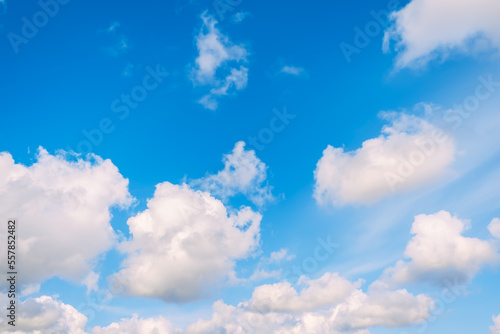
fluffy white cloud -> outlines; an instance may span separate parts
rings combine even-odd
[[[256,310],[253,299],[249,302],[243,302],[236,306],[225,305],[221,300],[214,304],[212,318],[208,320],[200,320],[188,327],[186,334],[221,333],[232,334],[250,332],[282,334],[296,333],[337,334],[341,333],[362,334],[367,334],[370,327],[382,326],[387,327],[402,327],[422,322],[430,316],[429,309],[434,306],[433,301],[424,295],[415,296],[404,290],[393,291],[382,289],[370,288],[367,294],[359,289],[351,290],[354,283],[350,283],[349,294],[343,298],[339,296],[331,297],[337,287],[325,285],[325,281],[338,281],[338,275],[329,273],[318,280],[310,280],[310,287],[315,287],[307,292],[311,308],[328,306],[330,308],[316,311],[306,311],[309,307],[290,308],[281,303],[284,309],[278,310],[263,304]],[[282,293],[290,288],[281,285],[265,286],[276,291],[268,291],[268,298],[278,300]],[[292,294],[287,297],[297,306],[297,297]],[[327,292],[327,297],[322,295]]]
[[[385,50],[390,39],[396,40],[396,50],[400,52],[396,65],[399,67],[416,66],[424,64],[434,58],[445,58],[450,52],[455,51],[470,53],[483,49],[487,46],[491,46],[497,49],[500,47],[500,21],[497,16],[500,11],[500,3],[496,0],[479,0],[475,1],[461,0],[456,1],[448,0],[413,0],[402,9],[392,14],[393,25],[385,32]]]
[[[441,285],[451,282],[465,283],[470,281],[485,264],[498,262],[499,258],[496,248],[493,243],[475,238],[466,237],[462,235],[468,228],[467,223],[445,211],[429,215],[424,214],[416,216],[410,232],[414,235],[406,247],[405,255],[410,261],[399,261],[395,266],[385,271],[386,278],[397,283],[403,283],[419,281],[428,281]]]
[[[3,315],[0,319],[0,330],[5,333],[20,334],[58,334],[62,333],[75,334],[85,334],[85,327],[87,322],[87,318],[73,307],[63,303],[48,296],[42,296],[38,298],[28,299],[17,306],[17,313],[16,326],[13,327],[7,323],[8,319]],[[2,310],[8,301],[5,295],[2,295]]]
[[[289,282],[282,282],[270,285],[263,285],[256,288],[249,303],[250,309],[259,311],[263,307],[267,307],[271,310],[277,312],[311,311],[320,308],[336,304],[352,294],[353,291],[361,286],[361,282],[353,283],[341,277],[336,273],[326,273],[320,279],[312,280],[304,276],[300,277],[298,284],[305,286],[299,293]]]
[[[391,124],[384,127],[380,136],[363,142],[362,147],[354,151],[344,152],[343,148],[336,148],[329,145],[324,151],[315,171],[315,177],[316,183],[314,195],[319,204],[332,203],[336,205],[342,205],[350,203],[357,203],[370,204],[397,191],[409,190],[430,182],[446,172],[447,168],[454,159],[455,147],[453,140],[433,125],[418,117],[404,114],[387,113],[382,115],[391,120]]]
[[[272,189],[267,183],[267,166],[258,158],[253,150],[245,150],[245,143],[241,141],[236,143],[231,153],[223,156],[224,169],[213,175],[208,175],[203,178],[191,181],[189,185],[199,188],[225,200],[239,193],[243,194],[255,204],[261,206],[273,200]]]
[[[132,238],[121,245],[121,250],[129,254],[122,264],[123,269],[112,277],[122,282],[128,294],[139,296],[158,297],[168,301],[182,302],[199,298],[207,294],[207,289],[227,278],[233,278],[235,261],[249,256],[259,245],[259,236],[261,215],[246,207],[228,213],[222,202],[212,197],[209,193],[193,190],[186,185],[174,185],[167,182],[157,185],[154,197],[148,201],[148,209],[127,220]]]
[[[248,52],[242,45],[234,45],[227,36],[222,34],[216,27],[217,21],[205,11],[201,16],[204,25],[196,38],[196,44],[198,51],[198,56],[195,60],[195,65],[191,72],[191,79],[195,85],[208,85],[212,86],[210,92],[201,98],[198,102],[208,109],[216,110],[218,106],[217,98],[228,94],[230,90],[241,90],[246,87],[248,79],[248,68],[238,64],[245,63]]]
[[[295,255],[291,254],[288,253],[288,249],[284,249],[284,248],[276,252],[272,252],[269,257],[269,263],[278,263],[284,260],[288,261],[293,259],[294,257],[295,259]]]
[[[360,283],[352,283],[341,278],[335,273],[327,273],[317,280],[304,279],[308,287],[294,296],[287,296],[296,307],[288,307],[283,303],[279,306],[283,286],[264,286],[276,290],[267,297],[275,301],[274,305],[265,304],[257,305],[255,297],[260,294],[257,287],[251,300],[234,306],[228,305],[221,301],[214,302],[212,318],[205,321],[201,319],[182,330],[174,327],[170,321],[161,316],[150,318],[140,318],[136,315],[104,327],[97,326],[92,329],[92,334],[111,334],[118,333],[141,334],[157,333],[166,334],[208,334],[217,333],[236,334],[248,332],[283,334],[293,333],[338,334],[367,334],[370,327],[402,327],[422,322],[430,316],[429,311],[434,305],[431,299],[423,295],[414,296],[405,290],[390,291],[381,286],[370,287],[366,293],[358,289]],[[25,301],[20,308],[17,331],[12,333],[23,334],[37,334],[41,333],[54,334],[64,333],[75,334],[85,334],[84,328],[88,319],[72,307],[46,296]],[[4,320],[0,319],[0,329],[9,330]]]
[[[490,223],[488,226],[488,229],[492,236],[498,239],[500,239],[500,219],[498,218],[494,218]]]
[[[154,318],[149,318],[145,319],[141,318],[134,314],[133,317],[128,319],[123,319],[118,323],[113,323],[106,327],[94,327],[92,331],[93,334],[120,334],[124,333],[131,334],[171,334],[180,333],[180,331],[176,330],[170,321],[161,316]]]
[[[340,329],[359,330],[377,326],[392,327],[403,327],[422,322],[430,316],[430,309],[434,307],[434,303],[432,299],[422,294],[415,296],[403,289],[394,291],[371,288],[367,294],[358,290],[344,303],[336,306],[333,311],[332,327]]]
[[[492,326],[490,326],[490,333],[493,334],[500,334],[500,313],[498,316],[494,317],[493,316],[494,325]]]
[[[128,206],[132,202],[128,190],[128,180],[123,178],[118,169],[111,161],[94,156],[90,160],[76,159],[63,153],[53,156],[43,149],[39,149],[36,162],[29,167],[15,163],[11,155],[7,153],[0,153],[0,216],[16,218],[18,223],[18,256],[21,261],[18,270],[23,273],[18,277],[23,284],[33,283],[37,284],[51,277],[56,276],[81,282],[90,276],[96,257],[113,246],[116,236],[110,224],[111,215],[109,210],[113,206]],[[0,256],[2,269],[5,273],[6,255],[3,251]],[[5,241],[5,229],[1,229],[0,236]]]

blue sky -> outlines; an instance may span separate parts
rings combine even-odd
[[[255,333],[499,333],[500,208],[498,202],[500,171],[498,107],[500,96],[498,3],[494,0],[460,1],[453,7],[445,0],[320,2],[176,1],[117,2],[44,0],[19,2],[0,1],[0,76],[1,80],[0,187],[1,216],[19,218],[20,294],[18,333],[148,333],[155,328],[161,333],[241,333],[250,326]],[[13,331],[1,318],[1,331]],[[111,288],[118,279],[120,291]]]

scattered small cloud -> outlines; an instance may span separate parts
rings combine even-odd
[[[296,76],[300,76],[305,74],[305,70],[301,67],[291,66],[286,65],[282,67],[280,71],[282,73],[288,74]]]
[[[285,261],[289,261],[295,258],[295,256],[294,254],[290,254],[288,253],[288,249],[284,249],[284,248],[276,252],[272,252],[269,258],[269,262],[270,264],[279,263],[284,260]]]
[[[250,12],[236,12],[232,17],[232,21],[235,23],[239,23],[241,22],[248,17],[252,15]]]
[[[215,111],[218,107],[218,99],[222,96],[228,95],[233,92],[242,90],[246,87],[248,79],[248,69],[245,64],[248,53],[244,46],[233,44],[226,35],[223,35],[216,26],[218,22],[205,11],[201,16],[203,23],[202,28],[196,38],[196,44],[198,51],[198,55],[195,60],[195,64],[191,69],[191,79],[194,85],[199,86],[210,86],[211,88],[208,94],[204,95],[198,102],[207,109]]]
[[[116,34],[117,30],[120,26],[120,23],[116,21],[114,22],[112,22],[108,28],[107,27],[106,31],[111,34]]]
[[[105,47],[104,46],[104,51],[109,55],[113,57],[118,57],[126,53],[130,47],[130,44],[127,37],[122,33],[119,32],[121,28],[121,24],[116,21],[110,24],[106,29],[100,29],[99,32],[104,32],[108,37],[108,42],[111,44]]]
[[[267,178],[267,171],[268,167],[258,158],[253,150],[245,150],[245,143],[242,141],[236,143],[231,153],[224,155],[223,159],[224,169],[215,174],[208,174],[202,178],[190,181],[190,185],[194,187],[208,192],[224,201],[238,194],[242,194],[258,206],[263,206],[275,199],[272,193],[272,187],[268,185]]]
[[[134,67],[135,67],[132,63],[128,63],[125,67],[122,73],[122,76],[126,77],[130,77],[133,76]]]

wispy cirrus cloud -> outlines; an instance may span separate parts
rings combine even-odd
[[[5,0],[0,0],[0,15],[2,15],[6,13],[7,11],[7,1]]]
[[[250,17],[252,14],[249,12],[236,12],[232,17],[232,21],[235,23],[240,23],[248,17]]]
[[[133,76],[134,71],[134,67],[135,67],[132,63],[128,63],[125,67],[122,73],[122,76],[126,77],[130,77]]]
[[[306,73],[304,69],[305,68],[288,65],[286,65],[282,67],[280,71],[282,73],[296,76],[300,76],[305,74]]]
[[[122,55],[126,53],[131,46],[129,41],[125,34],[119,32],[121,28],[121,24],[117,21],[113,21],[106,29],[100,29],[99,32],[104,32],[108,36],[109,44],[108,46],[104,47],[104,51],[109,55],[113,57],[117,57]]]
[[[205,11],[201,16],[203,23],[201,30],[195,39],[198,52],[194,66],[192,66],[190,76],[194,85],[199,86],[206,86],[210,87],[209,93],[203,96],[198,102],[207,109],[214,110],[218,109],[218,99],[222,96],[228,95],[245,88],[248,81],[248,68],[246,67],[248,52],[243,45],[236,45],[231,42],[228,36],[222,34],[216,26],[218,22]]]

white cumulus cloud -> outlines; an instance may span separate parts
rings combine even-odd
[[[496,49],[500,48],[500,20],[497,19],[500,12],[500,3],[496,0],[479,0],[475,1],[463,0],[413,0],[402,9],[392,14],[393,23],[386,32],[385,43],[392,39],[396,41],[396,49],[399,53],[396,66],[403,67],[423,65],[432,59],[439,58],[444,59],[452,52],[474,53],[487,47],[492,47]]]
[[[0,317],[0,331],[4,333],[21,334],[59,334],[63,333],[72,334],[86,334],[85,329],[87,318],[70,305],[65,304],[49,296],[42,296],[38,298],[30,298],[18,305],[17,312],[16,326],[14,327],[6,323],[9,319],[4,316]],[[2,310],[8,302],[6,295],[2,295],[1,299]]]
[[[423,281],[444,285],[448,282],[468,283],[484,265],[498,262],[499,256],[493,243],[480,239],[462,236],[468,227],[468,223],[444,211],[429,215],[424,214],[416,216],[410,232],[415,236],[409,241],[404,254],[410,260],[406,261],[400,261],[393,267],[385,271],[386,278],[397,283],[403,283]]]
[[[450,164],[454,160],[455,152],[454,140],[423,119],[411,115],[390,113],[384,115],[391,120],[391,124],[384,127],[380,136],[363,142],[362,147],[354,151],[345,152],[343,148],[336,148],[330,145],[323,151],[323,155],[317,164],[315,175],[316,182],[314,196],[319,204],[331,203],[335,205],[343,205],[353,203],[371,204],[398,191],[410,190],[432,181],[446,173]]]
[[[311,280],[305,276],[301,276],[297,284],[306,286],[299,292],[288,282],[283,282],[267,285],[261,285],[255,289],[249,304],[251,309],[258,311],[261,307],[267,307],[276,312],[284,312],[311,311],[320,308],[336,304],[352,294],[355,289],[361,287],[361,282],[353,283],[341,277],[336,273],[325,273],[323,276],[315,280]]]
[[[339,278],[337,274],[328,273],[317,280],[310,280],[308,289],[300,293],[287,285],[269,285],[265,286],[267,296],[262,296],[268,300],[257,305],[254,298],[262,292],[258,286],[250,302],[242,302],[236,306],[227,305],[221,301],[214,303],[212,319],[206,320],[200,320],[188,327],[186,334],[226,333],[231,334],[250,332],[282,334],[294,333],[337,334],[343,333],[358,334],[367,334],[370,327],[403,327],[422,322],[430,316],[429,309],[434,306],[433,300],[424,295],[415,296],[404,290],[393,291],[385,289],[370,287],[367,293],[359,289],[352,289],[358,283],[350,283]],[[291,305],[286,305],[286,300],[290,300]],[[318,310],[312,310],[319,307],[325,308]],[[335,282],[341,284],[335,287]],[[279,302],[283,298],[283,303]]]
[[[160,316],[153,318],[140,318],[136,315],[133,315],[132,318],[126,319],[121,319],[121,321],[113,323],[106,327],[94,327],[91,334],[120,334],[124,333],[131,334],[170,334],[181,333],[175,329],[171,322]]]
[[[70,156],[64,153],[53,155],[41,148],[37,155],[37,161],[30,166],[15,163],[11,155],[7,153],[0,153],[0,216],[16,218],[18,226],[18,255],[21,260],[18,270],[23,273],[19,277],[21,283],[36,285],[51,277],[57,276],[79,282],[94,283],[89,279],[98,256],[112,247],[116,240],[116,236],[110,224],[110,208],[114,206],[129,206],[132,200],[128,190],[128,181],[119,172],[117,167],[110,161],[94,156],[87,160]],[[3,251],[0,256],[3,272],[5,272],[6,255]],[[6,229],[1,229],[0,238],[5,239]]]
[[[272,193],[272,187],[267,184],[267,171],[268,167],[258,158],[253,150],[245,150],[245,143],[241,141],[236,143],[231,153],[227,154],[223,156],[224,169],[215,174],[209,174],[200,179],[193,180],[189,183],[192,186],[211,193],[211,194],[224,200],[238,194],[243,194],[256,205],[261,206],[275,199]]]
[[[195,191],[186,185],[175,185],[166,182],[158,184],[153,198],[149,200],[147,209],[128,220],[131,239],[121,244],[121,250],[127,253],[127,257],[122,264],[123,269],[112,277],[121,281],[127,293],[132,295],[162,298],[166,301],[180,302],[198,299],[207,295],[209,289],[225,280],[235,278],[234,267],[235,261],[247,257],[258,247],[261,215],[246,207],[228,212],[224,204],[206,192]]]

